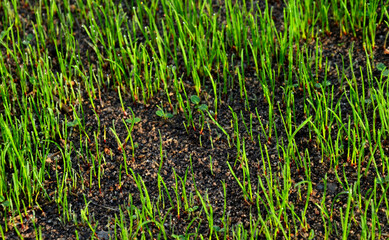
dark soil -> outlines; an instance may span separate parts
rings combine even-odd
[[[129,195],[134,206],[141,207],[141,201],[138,188],[131,173],[126,174],[122,150],[127,152],[126,166],[142,177],[151,199],[158,199],[157,174],[161,163],[160,144],[162,139],[163,159],[161,174],[173,197],[175,182],[173,171],[183,179],[187,170],[186,192],[195,195],[196,188],[204,197],[207,192],[214,211],[214,220],[222,217],[224,200],[223,183],[227,186],[227,211],[230,216],[231,225],[242,223],[245,227],[249,226],[250,215],[255,217],[259,211],[266,211],[265,207],[258,209],[248,202],[244,201],[242,191],[228,168],[227,160],[233,167],[237,156],[236,147],[230,148],[225,136],[211,120],[200,134],[198,123],[195,130],[188,128],[188,133],[182,124],[185,120],[181,114],[165,120],[156,115],[157,105],[168,102],[163,90],[147,103],[134,103],[129,95],[122,95],[126,111],[123,112],[117,91],[109,86],[101,88],[101,99],[95,99],[94,103],[100,120],[100,132],[106,127],[106,139],[103,134],[98,135],[99,150],[104,149],[104,160],[100,167],[104,172],[99,186],[95,173],[98,167],[95,160],[77,153],[80,143],[90,149],[92,155],[97,154],[94,138],[89,142],[79,127],[68,129],[72,134],[67,142],[55,139],[62,149],[68,143],[72,150],[71,156],[73,168],[77,171],[79,181],[69,193],[68,200],[73,212],[78,213],[85,208],[85,203],[89,202],[89,212],[93,213],[93,223],[97,223],[96,236],[106,240],[114,228],[113,224],[115,215],[119,215],[119,207],[123,208],[129,205]],[[277,140],[287,142],[287,137],[279,114],[286,114],[287,107],[282,98],[282,80],[278,81],[274,95],[281,107],[281,113],[276,109],[277,138],[266,139],[260,134],[260,127],[255,111],[256,107],[262,119],[268,119],[268,106],[254,74],[254,70],[247,67],[245,74],[247,78],[246,85],[250,101],[250,111],[245,107],[245,103],[240,99],[238,90],[229,90],[228,94],[222,97],[217,116],[218,123],[232,135],[230,106],[239,116],[241,112],[247,124],[253,112],[254,138],[252,142],[240,118],[240,136],[244,136],[247,155],[254,187],[258,186],[258,175],[264,180],[270,176],[262,170],[264,161],[260,153],[258,139],[265,143],[268,150],[274,178],[282,169],[284,159],[278,158]],[[324,179],[327,175],[327,192],[325,205],[330,209],[333,204],[334,212],[331,220],[334,228],[341,229],[339,209],[348,201],[344,194],[335,200],[335,196],[345,190],[338,180],[326,157],[322,155],[315,138],[309,139],[307,129],[303,128],[296,136],[298,147],[303,152],[308,151],[311,158],[311,166],[313,190],[310,203],[306,212],[309,229],[302,229],[297,223],[298,234],[290,238],[306,239],[312,229],[315,233],[316,239],[324,238],[323,221],[321,211],[314,203],[320,204],[324,191]],[[366,59],[360,32],[356,38],[350,35],[341,37],[334,23],[331,35],[322,35],[320,40],[324,46],[323,59],[328,58],[330,73],[328,78],[335,87],[333,98],[342,102],[342,117],[353,113],[346,99],[341,93],[343,88],[338,81],[335,65],[341,68],[343,55],[345,66],[349,66],[348,50],[353,46],[354,69],[360,69],[365,73]],[[40,206],[29,210],[28,215],[35,211],[37,220],[35,224],[41,228],[43,239],[76,239],[75,230],[81,239],[88,239],[92,236],[89,226],[60,221],[57,203],[42,196],[39,199]],[[127,131],[121,119],[131,118],[130,107],[141,121],[135,125],[132,136],[137,146],[132,159],[132,147],[128,143],[124,149],[120,149],[115,137],[109,130],[115,121],[115,128],[121,140],[127,138]],[[179,217],[174,210],[168,213],[166,207],[160,216],[169,215],[167,234],[184,234],[192,219],[186,211]],[[49,196],[53,198],[57,187],[55,169],[64,167],[58,147],[53,146],[49,161],[51,178],[44,183]],[[387,28],[382,25],[378,27],[374,60],[389,66],[389,59],[383,49]],[[98,130],[98,121],[86,94],[82,106],[88,135]],[[345,154],[339,161],[339,176],[342,182],[345,174],[349,185],[356,181],[356,167],[350,165]],[[80,24],[75,24],[75,37],[79,44],[81,54],[94,51],[82,40],[87,38]],[[22,236],[27,239],[36,238],[32,221],[25,221],[23,225],[16,226]],[[374,187],[375,171],[371,171],[361,179],[362,193],[366,193]],[[304,179],[304,169],[291,162],[292,185]],[[297,213],[304,211],[305,199],[300,199],[297,192],[289,192],[289,201],[294,203]],[[282,27],[284,5],[276,2],[272,4],[274,20]],[[208,236],[208,226],[206,217],[202,213],[190,229],[194,231],[195,226],[201,225],[199,230],[204,236]],[[206,83],[202,93],[202,101],[206,103],[214,101],[210,83]],[[34,21],[33,9],[31,4],[19,10],[26,20]],[[297,126],[305,120],[302,107],[297,105],[296,114]],[[350,238],[355,239],[360,238],[360,228],[356,223],[352,226]],[[94,63],[93,57],[83,54],[79,57],[87,66]],[[64,106],[61,113],[61,117],[73,120],[71,111]],[[296,103],[303,101],[303,90],[296,89],[295,99]],[[6,239],[15,239],[19,238],[13,230],[5,234]],[[385,223],[385,209],[377,211],[382,223]],[[381,225],[381,233],[389,234],[389,225]],[[55,59],[56,52],[53,43],[47,46]],[[238,176],[242,178],[239,163],[234,168]],[[200,200],[196,195],[193,206],[201,206]],[[314,51],[316,43],[311,41],[308,47]],[[59,69],[58,63],[53,59],[53,69]],[[195,122],[199,123],[200,113],[195,114]],[[159,228],[149,225],[153,232],[157,232]],[[302,187],[302,196],[306,195],[307,188]],[[292,216],[288,217],[289,224],[293,226]],[[185,80],[188,86],[192,85],[190,78]],[[169,104],[163,104],[164,109],[170,110]],[[380,157],[377,152],[376,161],[380,164]],[[196,91],[192,88],[188,94],[192,95]],[[216,220],[215,225],[221,226],[220,220]],[[214,167],[210,170],[210,157]],[[334,235],[330,239],[336,239],[340,236]],[[91,185],[89,175],[93,174]],[[389,148],[387,141],[384,150]],[[209,139],[213,139],[213,148]],[[183,188],[179,183],[179,192]],[[27,34],[32,29],[25,29]],[[179,70],[185,66],[177,66]],[[174,232],[170,231],[174,225]],[[264,193],[260,196],[265,199]]]

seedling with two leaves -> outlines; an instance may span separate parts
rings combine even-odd
[[[170,113],[165,111],[163,108],[157,105],[157,106],[159,110],[156,111],[156,115],[163,118],[165,120],[169,119],[173,117],[173,114]]]
[[[1,205],[4,209],[6,207],[10,207],[11,205],[9,201],[5,199],[5,197],[4,196],[0,196],[0,207]]]
[[[208,109],[208,106],[205,104],[200,104],[199,106],[200,100],[200,98],[196,95],[192,95],[190,98],[191,101],[194,105],[195,103],[195,109],[196,107],[197,111],[201,113],[201,116],[199,120],[199,124],[201,127],[199,133],[202,134],[204,127],[205,118],[204,111],[205,113]]]
[[[380,63],[379,62],[376,66],[376,68],[380,71],[381,71],[383,76],[388,77],[389,75],[389,71],[385,65],[386,64]]]

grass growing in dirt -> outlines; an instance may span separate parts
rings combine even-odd
[[[120,1],[96,0],[34,1],[1,0],[0,5],[0,128],[0,234],[3,239],[294,239],[389,239],[389,120],[389,60],[386,46],[389,27],[389,0],[294,0],[284,1],[178,0]]]

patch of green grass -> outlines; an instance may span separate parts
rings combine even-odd
[[[22,238],[25,228],[32,227],[37,239],[42,238],[42,229],[34,222],[41,203],[54,202],[61,225],[74,224],[76,237],[82,227],[87,228],[92,238],[96,237],[99,225],[114,225],[113,238],[131,239],[135,238],[218,239],[294,238],[304,231],[305,238],[314,239],[319,230],[310,227],[309,216],[316,208],[324,228],[323,238],[351,238],[357,229],[361,239],[386,238],[389,218],[388,187],[389,165],[386,141],[389,133],[388,69],[384,63],[374,62],[378,29],[388,21],[388,0],[361,1],[357,0],[289,0],[278,13],[270,2],[201,0],[197,1],[162,0],[124,2],[117,4],[109,0],[45,1],[38,2],[6,0],[0,2],[0,104],[0,232],[3,238],[12,233]],[[160,95],[165,101],[152,107],[153,113],[164,120],[180,118],[188,134],[193,128],[201,147],[214,146],[219,137],[227,141],[225,151],[235,152],[235,162],[209,155],[211,176],[217,176],[216,163],[232,176],[231,182],[218,182],[222,192],[219,197],[224,209],[216,206],[209,191],[197,189],[192,165],[188,166],[183,176],[171,168],[173,181],[165,179],[161,173],[168,161],[160,134],[160,160],[156,177],[159,193],[150,193],[142,176],[134,171],[127,159],[126,145],[130,146],[133,163],[138,145],[133,132],[141,118],[130,108],[131,115],[126,110],[126,106],[146,106]],[[97,184],[101,194],[105,173],[107,150],[112,160],[112,151],[103,149],[102,145],[110,136],[116,141],[120,155],[118,189],[122,190],[122,166],[127,177],[134,181],[138,206],[132,204],[133,196],[129,193],[127,206],[120,205],[109,223],[98,222],[90,210],[92,200],[84,194],[84,207],[78,213],[69,203],[72,192]],[[324,51],[322,40],[330,36],[331,32],[343,39],[362,37],[364,60],[353,58],[354,44],[342,64],[334,66]],[[118,93],[122,114],[109,127],[101,125],[99,106],[103,106],[102,89]],[[239,222],[231,223],[231,217],[226,205],[233,183],[241,194],[236,201],[250,207],[250,215],[245,217],[246,226]],[[340,189],[328,206],[327,197],[329,180],[338,184]],[[186,232],[176,232],[175,221],[185,216]],[[94,113],[96,126],[90,126],[91,119],[86,119],[86,101]],[[313,177],[313,167],[322,167],[328,172],[319,179]],[[320,199],[316,199],[315,187],[320,182],[325,186]],[[81,163],[88,166],[88,180],[83,177]],[[366,190],[362,179],[371,179],[371,186]],[[257,153],[258,159],[249,158],[248,149]],[[47,189],[53,180],[55,189]],[[122,136],[118,129],[124,129],[126,136]],[[73,142],[75,133],[79,142]],[[208,128],[210,136],[205,137]]]

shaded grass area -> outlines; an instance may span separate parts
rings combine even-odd
[[[2,78],[0,88],[0,233],[2,238],[69,239],[296,239],[384,239],[389,237],[388,188],[389,184],[388,139],[388,65],[386,44],[388,27],[388,1],[299,0],[281,1],[181,1],[169,0],[133,1],[7,1],[0,2],[0,71]]]

